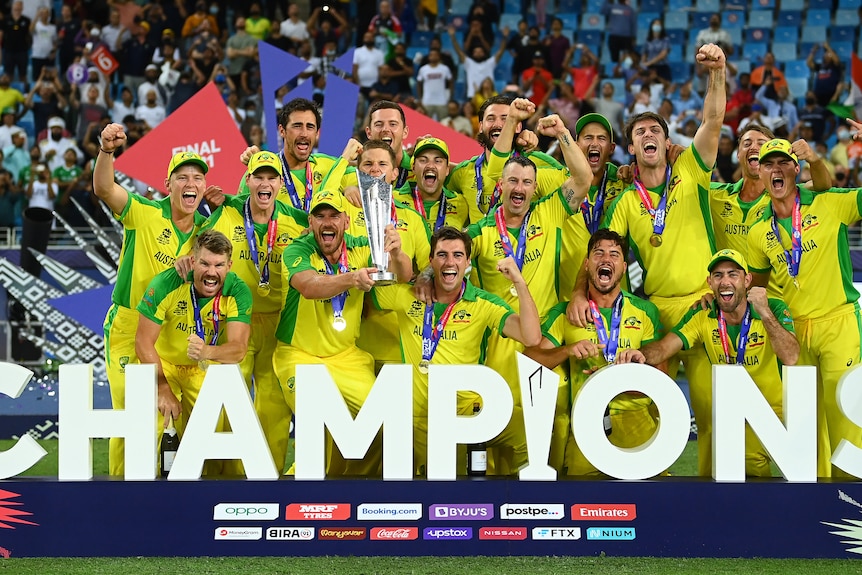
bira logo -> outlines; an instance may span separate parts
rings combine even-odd
[[[285,520],[344,520],[349,519],[351,507],[349,503],[331,504],[303,504],[296,503],[286,506]]]
[[[821,521],[821,524],[836,529],[828,532],[838,537],[841,543],[849,547],[845,550],[849,553],[858,554],[860,547],[862,547],[862,519],[859,515],[862,511],[862,504],[846,493],[839,489],[837,495],[839,500],[857,508],[856,513],[852,514],[853,518],[846,517],[841,519],[837,523]]]
[[[395,528],[387,527],[371,528],[370,539],[373,540],[381,540],[385,541],[402,540],[414,540],[418,539],[418,527],[401,527]]]

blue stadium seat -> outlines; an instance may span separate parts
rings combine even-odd
[[[842,25],[848,25],[859,26],[860,22],[859,14],[857,9],[840,9],[835,12],[835,22],[839,23]]]
[[[451,0],[450,11],[454,14],[468,14],[472,4],[471,0]],[[518,4],[518,12],[520,9],[520,4]],[[514,1],[518,3],[518,0]]]
[[[745,32],[745,42],[769,42],[770,38],[771,30],[767,28],[752,28],[748,27]]]
[[[789,92],[798,104],[799,100],[804,100],[805,95],[808,90],[808,78],[797,78],[787,78]]]
[[[702,12],[709,12],[714,13],[720,11],[720,0],[696,0],[695,7],[696,10]]]
[[[608,78],[613,77],[614,71],[616,64],[612,62],[607,62],[602,64],[602,78]]]
[[[768,44],[764,42],[754,42],[750,43],[746,43],[743,47],[743,57],[754,63],[762,61],[763,57],[768,51]]]
[[[625,83],[624,79],[620,78],[609,78],[600,80],[600,85],[603,85],[605,83],[609,83],[613,85],[614,89],[614,100],[624,104],[626,100],[626,94]]]
[[[522,18],[519,13],[503,13],[500,18],[499,28],[502,29],[508,26],[511,31],[517,31],[518,27],[518,24]],[[564,28],[566,25],[564,20],[564,22]]]
[[[681,44],[673,44],[670,46],[670,50],[667,56],[667,60],[669,63],[678,62],[684,62],[683,54],[683,50]]]
[[[807,25],[802,27],[800,39],[802,43],[821,43],[826,41],[826,26],[809,26]]]
[[[434,35],[434,32],[428,31],[413,31],[410,41],[410,47],[427,47],[429,44],[431,39]]]
[[[636,46],[641,48],[646,41],[647,36],[648,32],[646,27],[639,26],[636,33]]]
[[[577,13],[581,12],[581,7],[582,3],[581,0],[558,0],[557,7],[558,11],[560,12]]]
[[[424,54],[427,49],[426,47],[416,46],[409,46],[406,50],[406,56],[409,60],[413,61],[418,54]]]
[[[467,30],[467,13],[453,13],[448,19],[449,23],[455,27],[458,32],[463,32]],[[513,31],[517,29],[517,20],[521,20],[519,16],[515,22],[515,26],[512,27]],[[441,36],[448,36],[448,34],[441,34]]]
[[[678,83],[686,81],[692,77],[692,66],[689,62],[683,61],[678,62],[669,62],[671,73],[671,80]]]
[[[802,14],[801,10],[786,10],[782,8],[777,14],[776,25],[781,26],[801,26],[802,22]]]
[[[775,21],[772,11],[762,10],[755,10],[749,13],[748,26],[751,28],[773,28]]]
[[[795,60],[797,59],[797,43],[780,43],[776,42],[772,44],[772,52],[777,62],[783,62]]]
[[[851,42],[834,42],[829,44],[833,50],[845,64],[850,62],[853,51],[853,46]]]
[[[815,42],[806,41],[804,42],[800,42],[799,47],[799,54],[806,56],[811,52],[812,48],[820,45]]]
[[[586,0],[586,8],[585,12],[590,12],[597,13],[601,12],[602,7],[605,3],[604,0]]]
[[[644,33],[648,33],[652,21],[657,19],[661,20],[661,12],[646,11],[648,12],[639,12],[637,15],[637,29],[639,33],[643,31]]]
[[[599,30],[591,30],[583,29],[577,31],[577,42],[592,45],[600,45],[603,39],[603,31]]]
[[[685,30],[689,29],[689,14],[686,12],[667,12],[664,16],[664,25],[667,30],[676,29]]]
[[[724,11],[722,15],[722,28],[730,30],[735,29],[742,29],[745,25],[745,14],[743,11],[735,10]]]
[[[687,29],[666,29],[666,34],[672,44],[677,44],[684,45],[687,41]]]
[[[783,71],[786,78],[808,78],[811,72],[807,65],[806,59],[798,59],[784,62]]]
[[[798,28],[793,27],[779,26],[780,27],[775,27],[773,41],[778,42],[797,42],[801,36]]]
[[[752,0],[751,5],[751,10],[770,10],[774,9],[776,4],[775,0]]]
[[[734,46],[740,46],[743,42],[743,28],[739,27],[740,28],[731,28],[727,29],[727,31],[731,37],[731,41]]]
[[[781,0],[781,10],[797,10],[802,11],[806,6],[806,0]]]
[[[808,5],[809,10],[823,10],[823,9],[831,11],[833,3],[833,0],[809,0]]]
[[[831,23],[831,11],[824,9],[809,9],[805,15],[805,22],[807,25],[818,26],[829,26]]]
[[[838,0],[838,9],[849,9],[858,10],[862,5],[862,0]]]
[[[639,10],[649,12],[662,12],[664,9],[664,0],[641,0]]]
[[[563,23],[563,27],[569,29],[574,29],[576,30],[579,26],[580,20],[580,16],[578,13],[570,12],[566,12],[564,13],[559,13],[556,15]]]
[[[691,27],[692,31],[697,32],[708,27],[709,27],[709,20],[713,13],[714,12],[694,12],[692,16],[691,23]]]
[[[690,10],[692,6],[692,0],[669,0],[668,6],[668,10],[672,12],[675,11],[686,10]]]
[[[596,13],[583,13],[581,24],[581,29],[596,30],[605,30],[605,18],[603,15]]]
[[[738,61],[732,61],[733,66],[737,69],[738,74],[746,73],[750,74],[752,67],[751,62],[747,60],[742,60]]]
[[[830,42],[855,42],[857,33],[857,27],[853,26],[836,25],[829,28],[829,38]]]

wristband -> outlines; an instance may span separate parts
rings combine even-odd
[[[108,155],[114,155],[114,154],[116,150],[108,151],[103,148],[100,147],[100,152],[101,152]]]

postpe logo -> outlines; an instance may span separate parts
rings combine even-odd
[[[242,521],[259,520],[274,520],[278,518],[278,513],[279,505],[271,503],[221,503],[214,506],[213,520],[238,520]]]
[[[423,529],[423,540],[470,540],[473,536],[473,529],[468,527],[447,527],[443,528],[431,527]]]
[[[613,521],[630,521],[636,518],[636,504],[576,504],[571,507],[571,516],[573,520],[590,520]]]
[[[448,520],[452,519],[463,520],[485,520],[494,518],[494,509],[493,504],[434,504],[429,507],[430,520]]]
[[[502,504],[500,511],[500,518],[509,520],[514,519],[524,520],[524,519],[547,520],[559,520],[563,518],[565,513],[563,504]]]

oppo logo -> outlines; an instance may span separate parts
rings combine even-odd
[[[268,503],[221,503],[214,506],[213,520],[274,520],[278,518],[278,513],[279,505]]]

